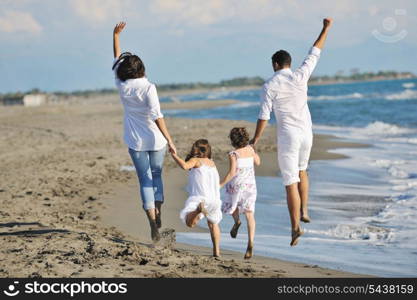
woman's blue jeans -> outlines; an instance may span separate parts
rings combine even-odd
[[[129,153],[134,164],[139,181],[140,191],[144,210],[154,209],[156,201],[163,203],[164,199],[162,176],[162,170],[164,158],[166,151],[166,146],[162,149],[157,151],[136,151],[129,148]]]

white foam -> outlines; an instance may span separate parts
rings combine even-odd
[[[389,140],[388,138],[396,138],[411,134],[417,134],[417,129],[407,128],[401,127],[397,125],[392,124],[379,121],[376,121],[362,128],[352,127],[343,127],[320,125],[314,125],[314,129],[327,133],[336,135],[343,138],[350,138],[368,141],[371,137],[378,140],[384,139]],[[407,138],[405,142],[411,143],[416,142],[417,144],[417,139],[411,138]],[[398,140],[390,140],[396,142]]]
[[[400,127],[396,125],[391,124],[382,122],[381,121],[377,121],[370,124],[364,128],[363,129],[359,129],[362,134],[364,134],[374,136],[393,136],[405,134],[413,132],[414,130],[407,128]]]
[[[409,178],[409,173],[405,170],[400,167],[405,164],[406,164],[406,160],[396,160],[382,159],[378,159],[371,163],[371,165],[375,165],[375,166],[387,169],[388,173],[393,177],[398,178]],[[408,162],[411,163],[413,162]]]
[[[392,190],[397,191],[405,192],[406,191],[412,190],[416,188],[417,188],[417,181],[405,181],[407,182],[401,181],[403,182],[398,182],[398,184],[393,186]]]
[[[383,241],[388,241],[392,239],[393,235],[390,229],[364,224],[355,225],[351,224],[339,224],[334,227],[326,231],[310,230],[305,231],[313,234],[324,235],[329,237],[346,239],[355,240],[367,240],[372,242]]]
[[[208,99],[215,99],[224,98],[232,96],[233,92],[231,92],[226,90],[224,91],[220,91],[208,93],[207,98]]]
[[[346,226],[336,227],[324,234],[328,236],[361,239],[369,237],[370,241],[374,239],[383,245],[387,242],[395,241],[405,247],[415,246],[417,242],[417,182],[416,178],[417,170],[417,160],[412,150],[416,141],[417,129],[405,128],[392,124],[381,122],[374,122],[363,128],[349,128],[325,126],[315,126],[320,130],[340,137],[351,138],[356,141],[362,141],[374,144],[375,148],[353,149],[339,151],[352,157],[350,162],[351,168],[359,163],[362,170],[367,163],[369,167],[375,167],[383,170],[387,173],[376,172],[372,169],[366,170],[386,182],[386,186],[392,193],[390,203],[379,214],[365,218],[357,218]],[[368,225],[381,224],[390,229],[389,233],[369,231]],[[383,189],[382,185],[379,189]]]
[[[190,109],[164,109],[162,110],[164,114],[171,115],[181,114],[186,113],[190,111]]]
[[[391,176],[399,178],[408,178],[409,176],[409,174],[405,171],[393,166],[389,168],[388,167],[388,171]]]
[[[310,96],[307,98],[310,100],[333,100],[350,99],[354,99],[363,98],[363,95],[360,93],[355,92],[355,93],[348,94],[342,95],[328,95]]]
[[[233,104],[228,106],[230,108],[243,108],[250,107],[259,106],[259,103],[255,102],[243,102],[243,101],[240,103]]]
[[[417,90],[405,89],[404,91],[397,93],[390,94],[385,96],[384,98],[387,100],[400,100],[413,99],[417,99]]]
[[[393,166],[394,165],[400,165],[405,163],[405,161],[403,160],[397,160],[381,159],[377,159],[376,161],[375,159],[374,165],[375,165],[382,168],[388,168]]]
[[[401,85],[405,88],[410,89],[408,88],[412,88],[416,85],[412,82],[406,82],[408,83],[404,83]]]
[[[411,144],[417,144],[417,138],[411,138],[407,139],[407,142]]]

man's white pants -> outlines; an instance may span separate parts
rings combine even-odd
[[[313,135],[311,131],[309,132],[295,130],[291,132],[278,134],[278,160],[280,169],[283,179],[283,183],[285,186],[300,182],[299,172],[307,169],[312,145],[313,139]]]

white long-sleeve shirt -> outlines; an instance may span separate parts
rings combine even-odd
[[[261,103],[260,112],[258,118],[264,120],[269,120],[271,112],[274,111],[277,123],[277,130],[278,136],[289,133],[294,129],[299,129],[305,132],[312,132],[312,124],[311,117],[307,102],[307,83],[317,63],[320,56],[321,50],[316,47],[312,47],[307,56],[300,67],[293,72],[290,68],[285,68],[277,71],[271,78],[267,80],[263,86],[261,97]]]
[[[124,140],[128,147],[137,151],[154,151],[161,150],[168,143],[157,126],[155,120],[163,117],[160,108],[160,104],[155,85],[148,81],[146,77],[139,78],[122,81],[117,77],[117,66],[115,69],[115,83],[119,91],[120,98],[124,108]]]

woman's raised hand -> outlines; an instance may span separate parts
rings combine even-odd
[[[119,39],[119,35],[123,30],[126,24],[125,22],[120,22],[114,27],[113,36],[113,53],[115,58],[117,58],[120,56],[121,52],[120,44]]]
[[[123,30],[126,24],[126,22],[119,22],[114,28],[114,32],[113,30],[114,35],[119,35]]]

